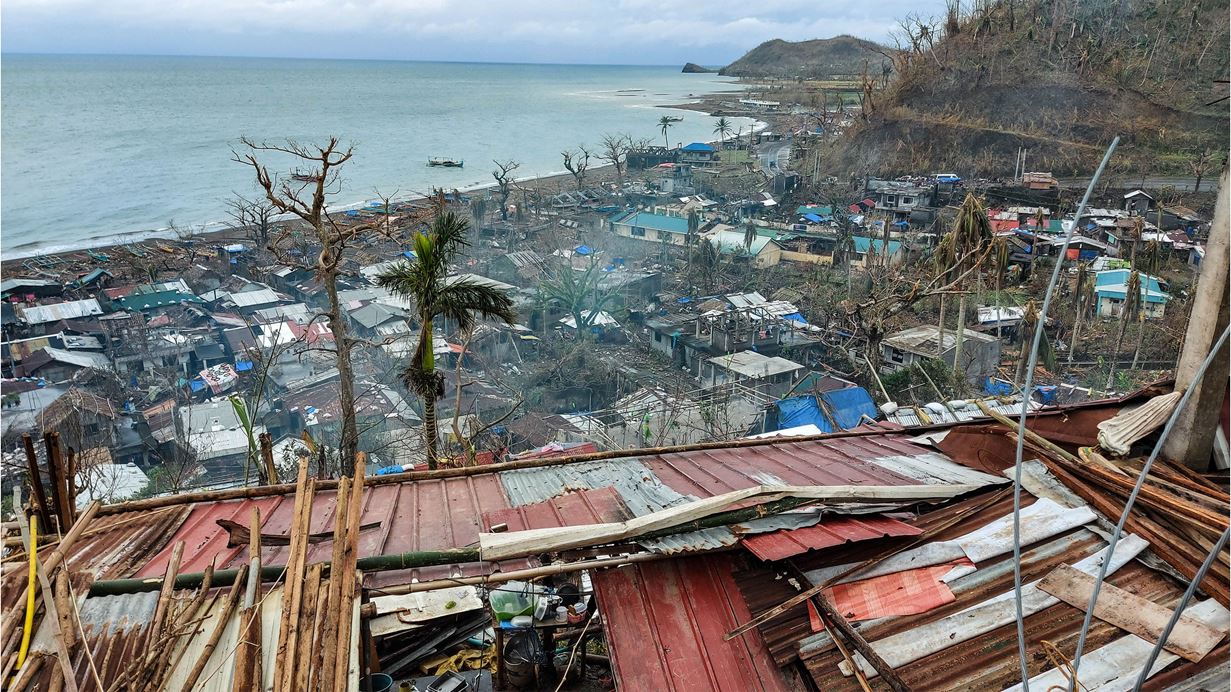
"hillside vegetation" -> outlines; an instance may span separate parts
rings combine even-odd
[[[895,65],[896,77],[868,103],[854,127],[839,142],[829,161],[834,174],[893,174],[954,169],[967,175],[1011,176],[1018,147],[1028,148],[1028,168],[1066,175],[1091,173],[1112,138],[1119,133],[1123,140],[1112,165],[1115,170],[1191,175],[1199,160],[1223,162],[1228,144],[1227,102],[1206,105],[1225,96],[1228,65],[1228,6],[1223,0],[1173,0],[1165,3],[1140,0],[1001,0],[983,5],[969,16],[951,15],[935,25],[915,20],[903,22],[902,48]]]
[[[869,62],[879,72],[881,62],[889,63],[893,51],[870,41],[845,35],[832,38],[793,42],[776,39],[764,42],[718,72],[722,75],[752,78],[796,78],[819,79],[860,74]]]

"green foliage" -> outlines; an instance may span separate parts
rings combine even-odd
[[[599,264],[592,260],[588,267],[580,272],[567,265],[561,265],[539,284],[539,297],[541,301],[555,303],[568,312],[576,322],[578,334],[588,334],[591,327],[605,308],[616,296],[613,292],[602,290],[599,285],[606,275]]]

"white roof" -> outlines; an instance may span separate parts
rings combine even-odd
[[[804,365],[779,357],[768,357],[754,351],[743,351],[737,353],[709,358],[708,362],[715,366],[740,375],[751,378],[763,378],[803,369]]]
[[[225,400],[207,402],[179,408],[180,417],[187,435],[187,442],[197,454],[199,460],[203,461],[248,452],[248,438],[230,402]],[[254,438],[265,432],[265,425],[256,425],[253,431]]]
[[[450,286],[460,281],[466,281],[470,283],[489,287],[511,292],[517,290],[516,286],[493,279],[481,275],[469,273],[470,274],[462,274],[452,275],[445,278],[444,283],[446,286]]]
[[[792,427],[779,430],[746,436],[744,439],[762,439],[782,437],[792,437],[816,435],[824,434],[815,424],[804,424],[806,425]]]
[[[258,289],[230,294],[230,299],[238,307],[251,307],[257,305],[262,305],[276,303],[281,300],[277,293],[271,289],[267,288]]]
[[[75,351],[46,347],[44,350],[57,361],[83,367],[105,370],[110,369],[111,363],[104,354],[87,351]]]
[[[1024,308],[1016,307],[1000,307],[991,306],[977,308],[978,321],[981,323],[991,323],[1022,319],[1024,315]]]
[[[149,477],[135,464],[99,463],[77,473],[76,483],[78,490],[76,501],[78,508],[84,508],[96,499],[104,503],[113,503],[130,499],[143,490],[149,484]]]
[[[402,263],[407,262],[407,258],[400,257],[399,258],[378,263],[361,267],[358,272],[369,282],[375,284],[378,276],[384,273],[388,270]]]
[[[619,323],[608,313],[604,311],[600,311],[598,315],[591,321],[590,326],[597,326],[601,327],[612,326],[618,327]],[[568,316],[558,321],[575,330],[577,327],[577,320],[572,316]],[[587,310],[581,312],[583,320],[589,320],[593,311]]]
[[[27,324],[33,325],[59,321],[65,319],[74,319],[89,316],[103,314],[103,310],[95,298],[54,304],[29,307],[21,309],[21,315]]]

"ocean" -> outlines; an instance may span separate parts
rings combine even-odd
[[[714,118],[695,111],[667,111],[657,106],[687,102],[690,95],[736,90],[729,79],[712,74],[682,74],[677,67],[546,65],[185,57],[3,55],[0,66],[0,253],[5,259],[116,242],[163,232],[170,226],[213,229],[226,219],[225,201],[237,192],[251,197],[256,191],[251,169],[230,160],[238,139],[318,141],[335,134],[354,145],[354,158],[344,166],[342,187],[331,204],[341,207],[375,199],[378,194],[409,198],[436,187],[465,189],[491,184],[492,160],[520,160],[519,178],[563,172],[560,151],[582,144],[595,148],[603,133],[625,133],[662,142],[657,120],[666,113],[684,118],[668,131],[671,144],[713,139]],[[431,168],[425,164],[432,155],[465,160],[461,169]],[[293,169],[291,161],[270,158],[273,168]],[[733,119],[738,127],[750,127],[750,119]]]

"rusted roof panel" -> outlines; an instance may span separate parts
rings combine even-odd
[[[702,498],[763,484],[814,486],[857,485],[909,485],[915,481],[869,462],[872,458],[897,454],[918,454],[927,450],[906,441],[904,437],[885,435],[883,444],[868,443],[857,437],[805,442],[785,441],[763,446],[705,450],[643,457],[642,462],[667,486],[684,495]]]
[[[361,524],[377,525],[360,533],[359,557],[447,549],[477,544],[483,512],[509,507],[498,479],[494,475],[482,474],[475,476],[365,487]],[[196,504],[178,532],[164,543],[165,547],[138,571],[137,577],[149,577],[163,574],[174,542],[182,540],[187,544],[181,572],[201,572],[213,561],[217,568],[235,568],[246,562],[246,546],[228,547],[228,532],[216,523],[221,518],[247,525],[252,506],[261,508],[262,535],[288,536],[294,505],[293,494],[258,499]],[[523,560],[498,567],[479,562],[373,574],[371,581],[377,586],[420,580],[484,574],[510,567],[525,567],[532,563]],[[309,529],[312,533],[332,532],[337,508],[335,490],[315,493]],[[288,563],[290,546],[266,545],[262,550],[262,564],[278,565]],[[309,545],[307,562],[330,561],[333,542],[327,539]]]
[[[646,563],[596,572],[593,579],[607,632],[612,664],[620,690],[708,690],[738,692],[789,689],[757,631],[724,642],[725,633],[751,616],[732,576],[733,562],[728,554],[711,554]]]
[[[483,512],[483,531],[490,531],[492,526],[506,524],[506,530],[510,531],[623,521],[633,517],[613,486],[593,490],[584,490],[568,493],[543,502],[505,509]]]
[[[896,536],[911,536],[921,534],[922,530],[898,520],[881,516],[872,515],[864,517],[839,516],[823,519],[821,523],[811,527],[773,532],[745,537],[742,541],[743,546],[759,558],[768,561],[779,560],[813,550],[880,538]]]

